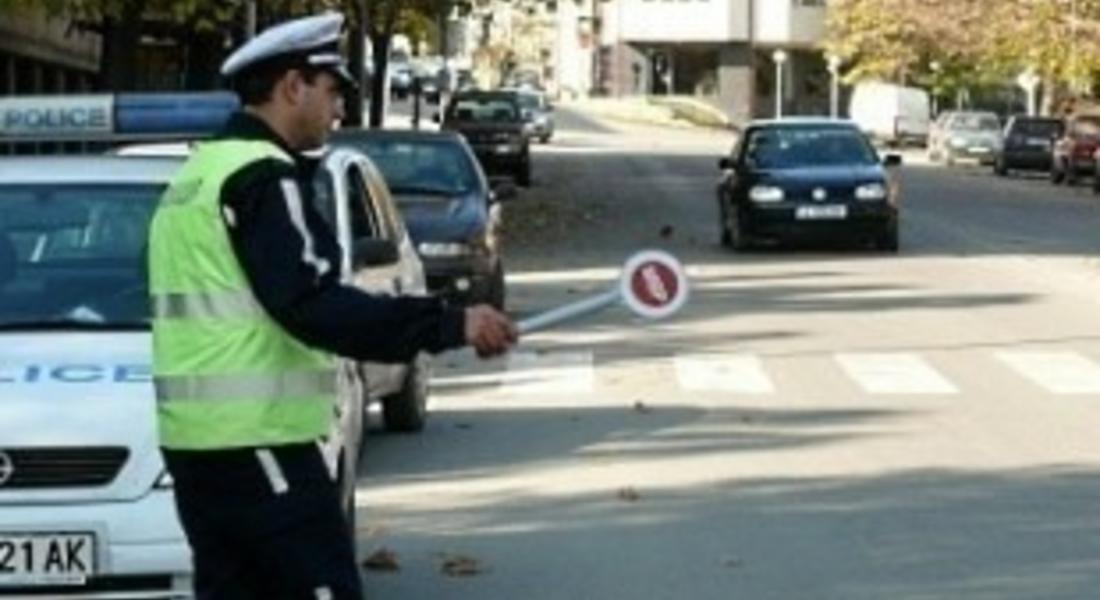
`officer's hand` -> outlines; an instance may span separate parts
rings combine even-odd
[[[486,358],[502,354],[515,344],[518,338],[518,331],[515,325],[509,317],[485,303],[469,307],[465,311],[465,330],[467,343],[475,348],[479,357]]]

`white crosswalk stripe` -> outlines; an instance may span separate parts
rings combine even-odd
[[[783,381],[795,383],[790,377],[826,377],[829,370],[792,368],[789,357],[773,360],[750,353],[684,353],[663,357],[648,358],[636,364],[619,360],[603,360],[589,351],[545,352],[522,351],[512,353],[501,363],[480,366],[472,371],[465,368],[437,373],[432,383],[440,390],[462,388],[488,390],[502,396],[550,396],[575,397],[581,394],[615,392],[638,382],[629,372],[635,368],[646,368],[651,384],[667,391],[708,392],[762,396],[782,394]],[[925,357],[915,353],[840,353],[833,355],[831,364],[839,368],[840,373],[868,395],[953,395],[976,382],[965,379],[965,370],[955,373],[964,379],[953,383]],[[1010,370],[1052,394],[1100,394],[1100,363],[1074,351],[1035,351],[1020,349],[977,354],[964,359],[978,361],[992,357]]]
[[[775,387],[766,372],[760,359],[750,354],[715,355],[679,355],[675,357],[675,365],[679,387],[685,390],[702,392],[713,391],[747,394],[770,394],[775,392]]]
[[[903,353],[855,353],[835,355],[836,360],[844,371],[865,391],[870,394],[894,394],[933,395],[958,393],[958,389],[934,368],[918,355]]]
[[[1100,365],[1082,355],[1068,351],[1051,352],[1029,351],[1006,351],[996,353],[997,359],[1004,363],[1021,375],[1051,393],[1063,395],[1100,393]]]
[[[500,392],[511,395],[571,394],[589,392],[593,390],[595,379],[593,364],[593,354],[589,352],[514,352],[508,356],[507,372],[502,374]]]

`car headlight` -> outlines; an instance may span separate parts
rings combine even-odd
[[[855,196],[857,200],[872,201],[884,200],[887,196],[887,189],[882,183],[872,183],[858,186],[855,190]]]
[[[779,202],[783,200],[785,196],[784,191],[780,188],[772,186],[755,186],[749,190],[749,197],[753,202],[764,203]]]
[[[157,490],[171,490],[174,486],[174,480],[171,474],[166,470],[159,475],[152,487]]]
[[[954,147],[964,147],[968,145],[967,139],[960,137],[954,137],[949,140],[949,144]]]
[[[425,257],[453,257],[464,256],[470,254],[471,249],[468,245],[461,243],[419,243],[418,250],[421,255]]]

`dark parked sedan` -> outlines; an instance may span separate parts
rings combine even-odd
[[[1023,170],[1048,171],[1051,165],[1053,143],[1063,134],[1064,124],[1061,119],[1019,116],[1013,116],[1008,122],[1005,128],[1003,147],[994,159],[994,172],[999,175],[1007,175],[1012,170]]]
[[[718,190],[721,239],[723,244],[738,249],[744,249],[763,241],[784,241],[798,238],[814,240],[838,239],[865,242],[883,250],[898,251],[898,193],[896,184],[885,166],[901,164],[900,156],[890,155],[882,162],[864,135],[851,122],[819,119],[788,119],[790,120],[752,122],[744,131],[730,156],[721,159],[719,166],[724,171]]]
[[[336,133],[332,143],[338,145],[350,145],[366,153],[381,171],[405,219],[406,226],[424,265],[429,289],[460,302],[488,302],[502,309],[505,299],[504,271],[499,238],[500,212],[498,201],[515,194],[515,185],[504,184],[495,191],[491,189],[483,172],[468,145],[458,133],[446,132],[347,129]]]
[[[521,186],[528,187],[531,182],[531,167],[528,136],[517,93],[513,91],[473,91],[459,92],[453,96],[442,117],[441,129],[459,132],[466,138],[484,169],[490,176],[509,175]]]

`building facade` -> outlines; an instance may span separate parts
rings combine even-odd
[[[72,30],[66,20],[48,19],[40,12],[18,10],[9,7],[4,9],[0,24],[0,95],[47,94],[88,91],[93,87],[99,66],[100,48],[99,36],[82,34]]]
[[[669,94],[696,96],[714,105],[736,122],[773,115],[776,111],[777,89],[782,88],[783,114],[823,114],[828,112],[829,76],[821,48],[825,32],[826,0],[609,0],[598,3],[599,45],[596,89],[610,95]],[[781,49],[786,58],[778,69],[772,56]],[[776,86],[778,76],[782,76],[783,86]]]

